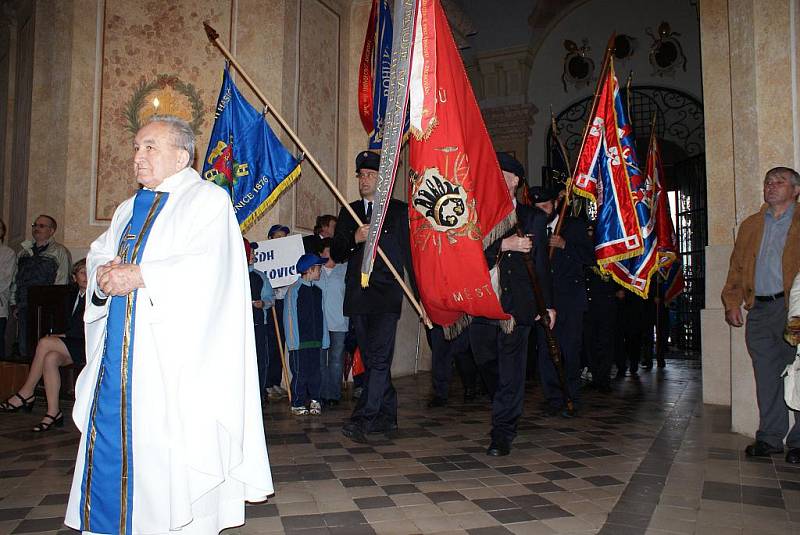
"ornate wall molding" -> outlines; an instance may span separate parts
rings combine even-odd
[[[531,132],[531,128],[534,123],[534,115],[539,111],[533,104],[527,103],[482,109],[482,114],[491,138],[498,145],[505,145],[525,139],[526,144]]]
[[[478,55],[475,63],[470,69],[470,76],[476,96],[479,101],[503,101],[503,103],[514,102],[522,103],[526,100],[526,96],[532,60],[530,49],[526,46],[512,48],[494,51]],[[495,104],[487,102],[490,106]]]

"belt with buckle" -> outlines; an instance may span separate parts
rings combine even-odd
[[[783,298],[785,293],[783,291],[772,295],[758,296],[759,295],[755,296],[756,301],[765,302],[774,301],[778,299]]]

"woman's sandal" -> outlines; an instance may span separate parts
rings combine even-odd
[[[11,413],[23,410],[28,413],[32,412],[35,401],[35,395],[32,395],[28,398],[23,398],[18,392],[0,404],[0,412],[4,412]],[[21,401],[21,405],[12,405],[9,401],[15,397]]]
[[[47,414],[43,417],[42,421],[33,428],[32,431],[37,432],[41,432],[48,431],[52,427],[63,427],[64,423],[63,420],[63,414],[60,410],[55,417]],[[50,421],[46,421],[48,418]]]

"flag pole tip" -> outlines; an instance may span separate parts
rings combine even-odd
[[[219,37],[219,35],[213,27],[207,21],[203,21],[204,29],[208,38],[210,42],[216,41]]]

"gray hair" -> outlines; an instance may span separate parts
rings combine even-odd
[[[170,128],[173,135],[175,146],[186,151],[190,157],[186,167],[190,167],[193,163],[195,158],[195,135],[191,127],[188,122],[178,117],[171,115],[154,115],[149,118],[147,124],[158,122],[167,124]]]
[[[793,186],[800,186],[800,175],[794,169],[787,167],[779,166],[773,168],[768,171],[765,176],[765,180],[771,176],[778,175],[782,175],[788,177]]]

